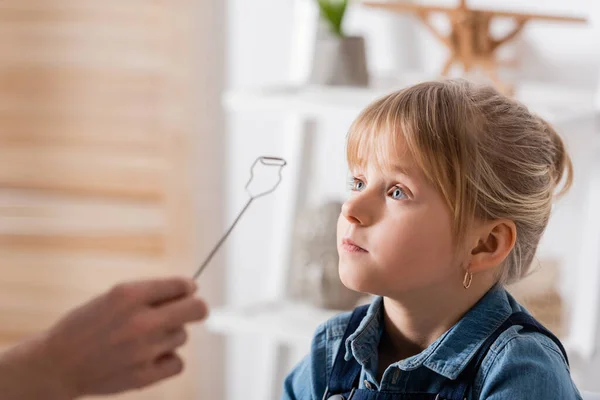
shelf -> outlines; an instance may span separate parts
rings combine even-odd
[[[313,117],[325,117],[334,114],[356,115],[372,101],[390,92],[419,81],[421,77],[413,75],[402,80],[386,78],[375,80],[372,87],[365,88],[355,87],[332,87],[312,85],[296,86],[283,84],[259,88],[234,90],[224,93],[223,105],[230,111],[266,111],[296,114]],[[534,82],[523,82],[518,86],[515,97],[526,104],[530,109],[551,122],[582,118],[595,112],[593,105],[595,91],[575,88],[568,86]]]
[[[273,339],[286,344],[308,346],[317,326],[343,311],[321,309],[304,304],[287,301],[275,302],[258,304],[244,307],[225,307],[211,311],[207,324],[208,329],[214,332],[231,334],[236,333],[252,334]]]
[[[280,302],[264,303],[246,307],[224,307],[212,310],[206,324],[210,331],[223,334],[249,334],[271,339],[284,344],[300,346],[309,346],[316,328],[322,323],[343,311],[321,309],[302,304],[286,301]],[[567,352],[571,352],[573,347],[570,339],[567,335],[562,341]]]

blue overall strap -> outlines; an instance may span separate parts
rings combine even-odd
[[[511,315],[484,343],[476,354],[459,376],[456,381],[452,381],[443,388],[439,395],[439,400],[464,400],[468,389],[472,384],[477,374],[486,355],[493,344],[501,334],[512,326],[517,325],[522,326],[524,331],[534,331],[545,335],[555,342],[563,354],[568,365],[568,358],[565,350],[559,339],[531,316],[524,312],[516,312]]]
[[[356,308],[352,313],[341,342],[339,346],[326,391],[325,398],[330,393],[341,393],[352,389],[354,384],[358,381],[362,367],[358,363],[354,358],[348,361],[345,360],[345,342],[350,335],[355,332],[363,319],[366,316],[369,306],[368,304]]]

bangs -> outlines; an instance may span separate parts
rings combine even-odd
[[[409,124],[405,114],[401,109],[390,104],[394,99],[389,97],[380,100],[373,104],[359,115],[350,128],[347,140],[347,150],[346,155],[349,168],[366,168],[368,164],[374,164],[379,170],[393,170],[400,160],[408,156],[416,163],[418,168],[430,179],[427,173],[429,169],[425,164],[425,156],[418,147],[418,142],[414,136],[414,130]]]

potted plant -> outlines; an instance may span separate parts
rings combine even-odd
[[[321,29],[317,39],[310,82],[315,84],[353,86],[368,86],[369,80],[366,58],[365,42],[363,36],[353,36],[345,34],[343,23],[348,7],[349,0],[317,0],[320,14]]]

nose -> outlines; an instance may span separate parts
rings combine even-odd
[[[366,192],[363,192],[356,194],[347,200],[342,207],[342,214],[349,223],[353,224],[366,226],[372,223],[374,216],[373,211],[374,204],[369,199]]]

